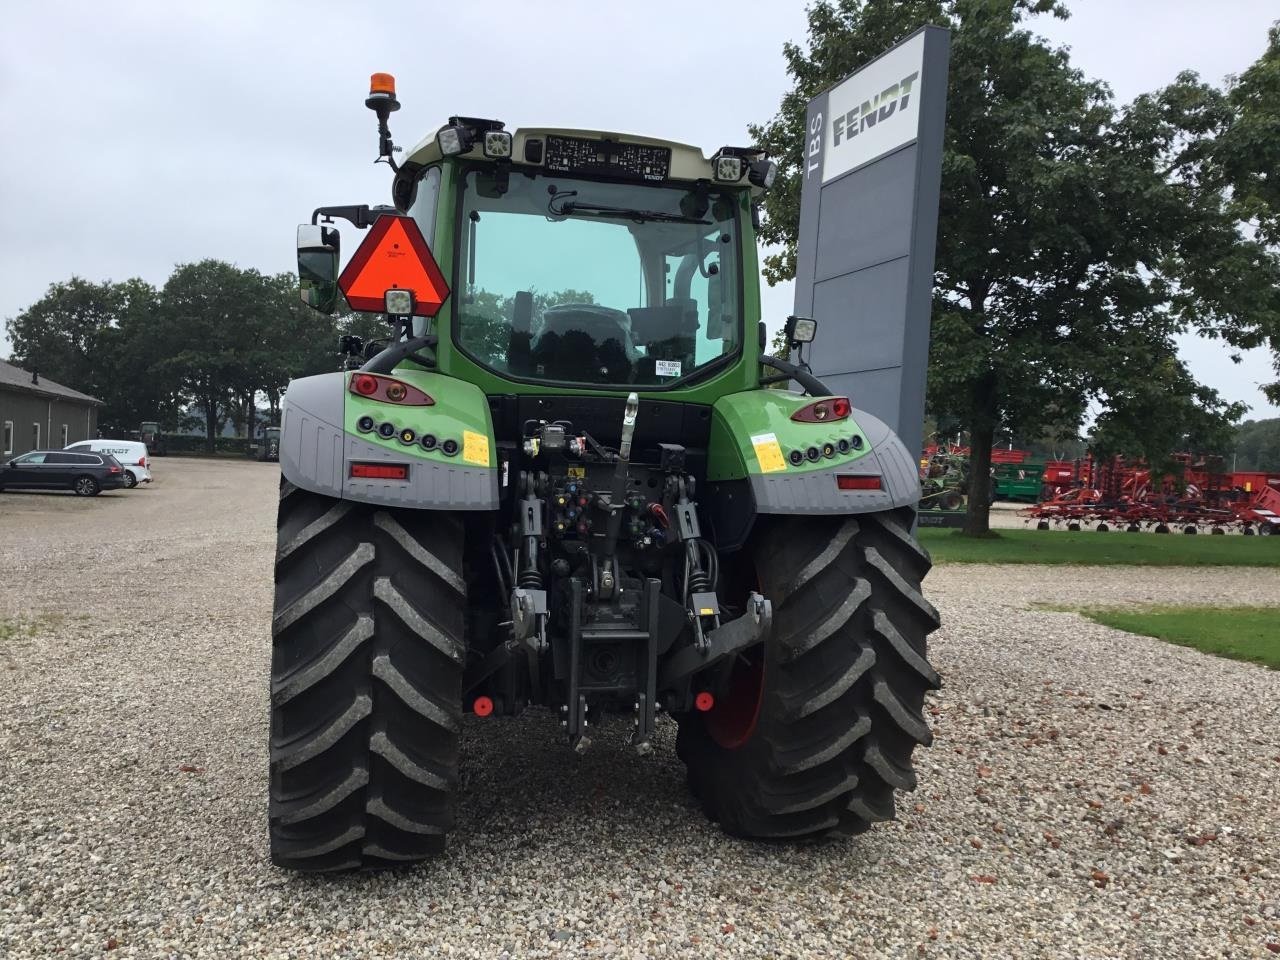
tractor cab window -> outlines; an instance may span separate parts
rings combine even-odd
[[[741,342],[736,207],[733,197],[704,189],[595,182],[541,175],[474,170],[467,173],[463,188],[454,307],[454,340],[467,354],[491,369],[516,379],[581,384],[658,387],[677,382],[736,352]]]

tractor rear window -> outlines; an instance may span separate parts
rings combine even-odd
[[[738,351],[742,328],[736,201],[732,196],[680,188],[609,183],[511,173],[504,183],[490,171],[474,170],[466,174],[460,219],[459,270],[454,297],[454,339],[465,352],[491,369],[517,379],[565,383],[659,387],[675,383]]]

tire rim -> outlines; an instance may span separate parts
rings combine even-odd
[[[131,489],[136,486],[138,481],[133,476],[131,472],[126,470],[125,473],[124,484],[127,489]]]
[[[737,749],[745,745],[753,736],[757,726],[764,693],[764,646],[760,645],[737,658],[733,666],[726,695],[717,701],[712,710],[708,712],[706,724],[708,733],[717,744],[726,749]]]
[[[81,495],[91,495],[93,488],[93,482],[87,478],[81,478],[76,485],[76,492]]]

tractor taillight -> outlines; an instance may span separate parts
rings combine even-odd
[[[410,406],[423,406],[434,405],[434,400],[420,389],[391,377],[364,373],[355,373],[350,380],[349,391],[354,394],[369,399]]]
[[[882,481],[880,475],[860,475],[836,474],[837,489],[850,491],[861,490],[882,490]]]
[[[790,420],[798,422],[829,422],[847,419],[851,413],[851,404],[848,398],[842,397],[832,397],[813,402],[797,410],[792,414]]]

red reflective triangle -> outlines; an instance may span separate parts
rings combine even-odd
[[[385,292],[390,289],[413,290],[415,301],[414,314],[434,317],[450,294],[450,289],[416,222],[410,217],[384,215],[378,218],[339,278],[339,286],[353,311],[383,312]]]

